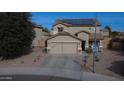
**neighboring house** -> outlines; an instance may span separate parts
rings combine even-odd
[[[100,33],[96,33],[96,42],[98,48],[103,48],[103,44],[102,40],[104,39],[102,34]],[[94,41],[94,35],[95,33],[90,33],[89,40],[89,47],[91,47]]]
[[[102,30],[101,29],[101,34],[102,34],[104,39],[101,41],[102,43],[103,48],[109,48],[110,43],[111,39],[109,30],[105,28]]]
[[[51,54],[77,54],[81,52],[82,51],[81,44],[83,41],[84,40],[82,40],[77,37],[70,34],[66,32],[61,32],[59,33],[54,35],[50,37],[46,40],[47,49],[48,51],[47,52]]]
[[[119,32],[119,33],[116,37],[112,38],[111,43],[111,48],[113,49],[117,49],[124,50],[124,32]]]
[[[119,32],[118,37],[119,38],[123,40],[124,40],[124,32]]]
[[[43,32],[43,30],[41,28],[37,27],[34,28],[35,33],[35,37],[32,43],[32,47],[36,48],[40,47],[39,48],[45,47],[45,41],[48,37],[49,33],[45,32]]]

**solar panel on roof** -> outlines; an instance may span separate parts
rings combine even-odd
[[[61,19],[63,20],[59,20],[62,21],[64,23],[75,25],[83,25],[81,24],[86,25],[94,25],[96,21],[98,24],[98,21],[94,19]]]

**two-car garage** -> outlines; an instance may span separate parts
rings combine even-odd
[[[80,52],[81,52],[81,42],[83,41],[78,38],[67,33],[60,33],[58,34],[53,36],[47,39],[46,43],[47,47],[47,49],[48,53],[53,54],[76,54]]]
[[[53,42],[49,43],[49,44],[51,48],[51,50],[49,52],[53,54],[76,54],[78,50],[78,44],[73,42]]]

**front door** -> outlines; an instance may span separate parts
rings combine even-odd
[[[82,41],[81,47],[82,45],[82,51],[86,50],[85,49],[85,41]]]

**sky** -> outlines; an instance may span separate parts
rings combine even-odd
[[[40,25],[44,26],[42,27],[46,27],[50,30],[53,23],[56,19],[64,19],[68,18],[66,19],[77,18],[95,18],[97,14],[98,21],[101,23],[100,29],[102,29],[107,25],[111,27],[112,31],[117,31],[124,32],[124,12],[96,12],[98,13],[92,12],[32,12],[32,21],[37,24]]]

